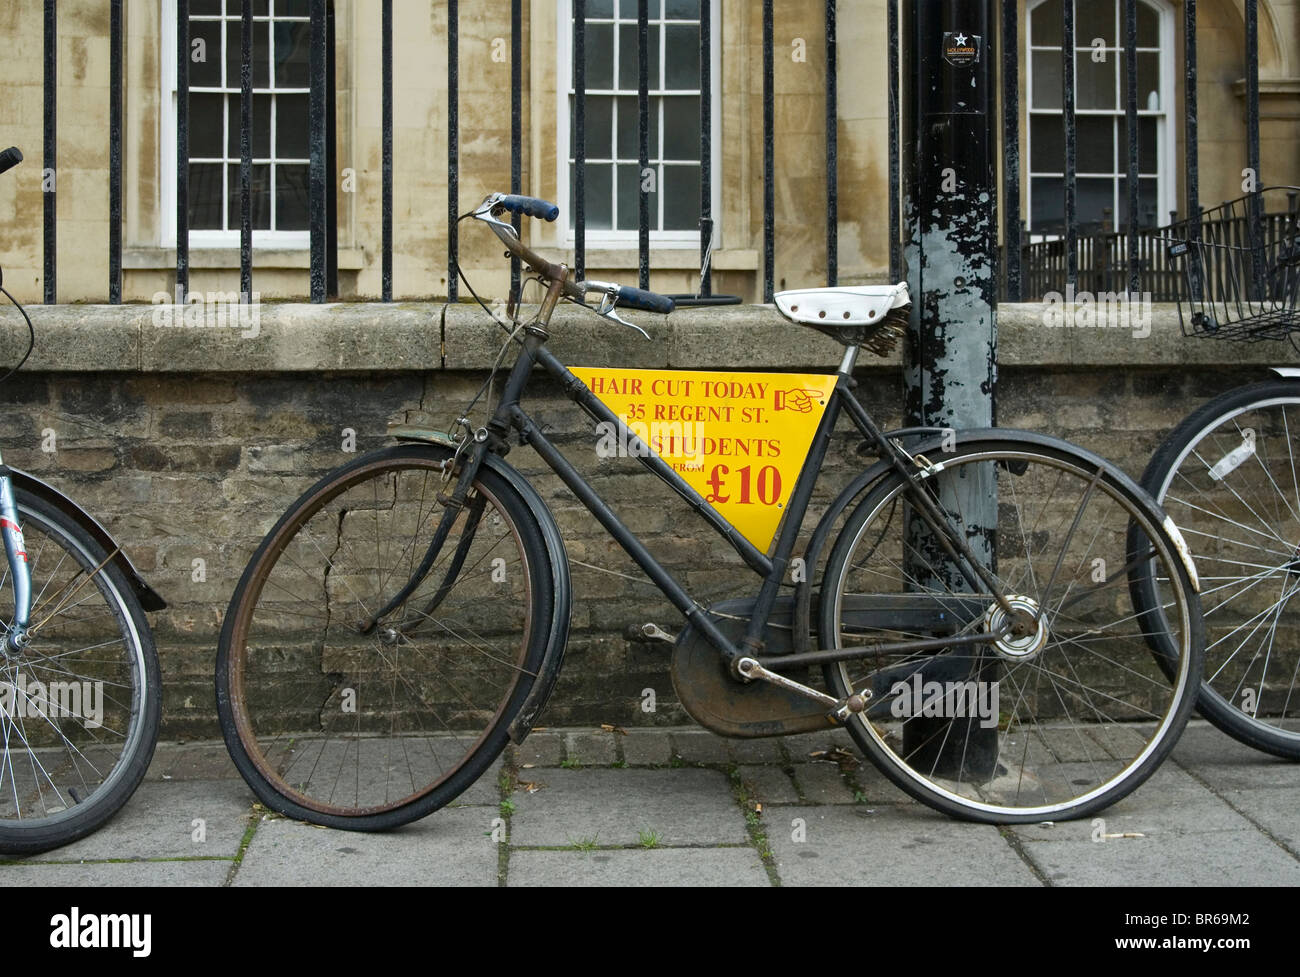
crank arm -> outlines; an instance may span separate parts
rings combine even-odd
[[[755,658],[743,657],[736,662],[736,671],[747,680],[761,680],[795,692],[819,702],[828,707],[831,714],[840,722],[844,722],[854,714],[862,712],[872,695],[869,690],[854,694],[842,701],[810,687],[764,668]]]

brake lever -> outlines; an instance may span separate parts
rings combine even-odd
[[[638,332],[648,340],[652,339],[648,333],[641,327],[624,319],[615,312],[618,290],[618,285],[608,283],[588,281],[581,283],[585,291],[598,291],[601,297],[599,305],[593,310],[599,317],[615,322]],[[591,308],[583,302],[584,307]]]

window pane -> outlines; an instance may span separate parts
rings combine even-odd
[[[191,158],[219,158],[221,154],[223,127],[224,101],[225,96],[218,94],[191,93],[189,97],[190,114],[189,127],[189,153]]]
[[[614,0],[587,0],[585,13],[588,20],[595,18],[613,18]]]
[[[1094,62],[1089,52],[1081,52],[1076,55],[1076,108],[1081,109],[1115,109],[1117,105],[1115,84],[1116,70],[1113,52],[1109,53],[1106,62]]]
[[[588,90],[610,90],[613,86],[613,43],[614,29],[612,25],[589,25],[586,30],[585,47],[586,77],[586,86]]]
[[[1077,219],[1081,229],[1096,231],[1107,225],[1113,229],[1114,223],[1114,199],[1115,181],[1111,179],[1090,179],[1080,178],[1077,182]]]
[[[1059,51],[1034,52],[1032,57],[1033,86],[1031,107],[1041,109],[1059,109],[1063,108],[1062,91],[1063,79],[1061,55]]]
[[[618,215],[617,230],[638,230],[639,224],[640,171],[636,164],[630,165],[618,165],[617,170]],[[650,229],[656,229],[656,211],[657,205],[654,194],[649,194]],[[658,177],[657,170],[652,170],[653,176],[657,186]]]
[[[612,134],[613,98],[606,96],[588,96],[586,101],[585,132],[586,139],[585,154],[588,159],[609,159],[613,150]],[[570,97],[570,157],[576,157],[576,127],[572,122],[575,99]]]
[[[665,29],[665,74],[664,89],[677,89],[698,90],[700,85],[699,58],[700,29],[695,25],[667,25]]]
[[[1156,52],[1146,53],[1139,52],[1138,57],[1138,103],[1139,109],[1158,111],[1162,109],[1160,97],[1160,54]]]
[[[222,179],[222,164],[199,164],[191,163],[188,170],[189,174],[188,195],[189,225],[192,230],[222,229],[223,196]]]
[[[1144,228],[1159,226],[1169,216],[1159,214],[1158,180],[1154,178],[1139,178],[1139,208],[1138,212],[1139,226]],[[1128,179],[1120,179],[1119,184],[1120,199],[1119,204],[1119,229],[1123,228],[1127,221],[1128,209]]]
[[[619,14],[621,18],[636,19],[638,10],[638,0],[619,0]],[[647,6],[649,19],[653,20],[660,17],[660,0],[648,0]]]
[[[585,193],[586,203],[585,215],[586,228],[593,230],[607,230],[612,228],[612,179],[613,167],[608,164],[586,164],[585,169]],[[576,181],[572,178],[576,171],[576,166],[571,166],[570,200],[576,200]],[[569,227],[574,227],[574,208],[570,206]]]
[[[253,157],[265,158],[270,156],[271,96],[265,95],[255,95],[253,99],[252,146]],[[239,95],[229,95],[229,126],[227,144],[227,153],[230,158],[238,159],[240,155],[240,121],[241,99]]]
[[[252,224],[253,228],[264,230],[271,228],[270,189],[270,166],[266,164],[255,164],[251,167],[250,182],[250,197]],[[229,200],[228,209],[228,227],[233,230],[240,230],[240,196],[239,165],[227,167]]]
[[[1108,48],[1118,44],[1116,28],[1116,5],[1119,0],[1078,0],[1075,5],[1076,27],[1076,47],[1090,47],[1095,38],[1102,38]]]
[[[273,28],[273,55],[275,67],[275,87],[309,87],[309,50],[310,24],[306,22],[286,21],[275,21]]]
[[[1138,2],[1138,43],[1140,47],[1159,47],[1159,16],[1155,10],[1143,2]]]
[[[1158,172],[1158,120],[1151,117],[1140,117],[1139,122],[1139,173],[1154,174]],[[1121,119],[1119,141],[1120,154],[1119,172],[1127,172],[1128,158],[1128,136],[1126,123]]]
[[[664,97],[664,159],[700,160],[700,96],[675,97]]]
[[[299,95],[275,95],[276,107],[276,155],[277,159],[292,158],[306,159],[309,155],[309,96],[305,94]]]
[[[619,30],[620,45],[619,52],[619,89],[637,91],[639,83],[638,50],[637,26],[633,25],[620,25]],[[651,89],[659,87],[658,81],[659,47],[659,31],[650,29],[648,39],[648,84]]]
[[[1063,229],[1064,201],[1064,178],[1056,177],[1047,178],[1037,177],[1031,180],[1031,226],[1034,231],[1042,233],[1061,233]]]
[[[268,61],[269,39],[269,24],[255,22],[253,28],[252,60],[253,64],[252,81],[254,87],[269,87]],[[227,21],[226,26],[226,88],[240,88],[241,80],[240,72],[242,57],[241,36],[242,24],[238,21]]]
[[[310,9],[309,0],[275,0],[275,13],[276,17],[291,16],[299,16],[306,17],[310,16]]]
[[[226,0],[227,14],[232,15],[238,15],[242,14],[243,6],[242,0]],[[253,0],[253,12],[255,16],[265,16],[268,12],[268,0]]]
[[[198,21],[190,20],[190,29],[189,86],[194,87],[221,87],[221,42],[220,21]]]
[[[637,96],[622,96],[617,99],[617,140],[618,158],[626,160],[639,160],[639,121],[638,100]],[[653,97],[649,99],[648,158],[652,160],[658,159],[659,135],[658,104],[659,98]]]
[[[1031,43],[1035,45],[1053,45],[1060,47],[1063,42],[1063,27],[1062,0],[1049,0],[1033,10],[1031,18]]]
[[[700,0],[665,0],[665,17],[671,19],[682,19],[698,21],[700,16]]]
[[[1112,174],[1116,172],[1114,151],[1115,132],[1115,117],[1077,116],[1076,153],[1077,173],[1097,173]]]
[[[700,206],[700,171],[698,166],[664,166],[664,230],[695,230],[699,227]]]
[[[308,212],[308,165],[279,165],[275,166],[276,230],[304,230],[309,228]]]
[[[1064,173],[1064,137],[1062,116],[1048,116],[1036,114],[1030,116],[1030,169],[1037,172]]]
[[[204,15],[219,15],[221,12],[221,0],[191,0],[190,7],[190,13],[193,16]]]

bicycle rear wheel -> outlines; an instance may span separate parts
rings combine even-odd
[[[1207,635],[1205,673],[1197,703],[1201,713],[1219,728],[1245,744],[1278,756],[1300,760],[1300,601],[1294,600],[1300,589],[1300,389],[1297,381],[1273,380],[1235,389],[1203,405],[1174,430],[1153,456],[1141,481],[1186,534],[1201,575]],[[1162,608],[1164,579],[1153,573],[1145,578],[1139,592],[1144,607]]]
[[[442,465],[453,453],[431,445],[399,445],[370,453],[324,477],[294,504],[265,538],[244,572],[225,617],[218,658],[218,708],[228,749],[242,775],[265,804],[296,819],[354,830],[383,830],[420,818],[456,798],[487,769],[506,744],[508,726],[532,687],[546,647],[554,589],[541,532],[526,504],[501,476],[483,467],[430,570],[410,595],[368,632],[359,625],[392,600],[416,572],[444,515]]]
[[[32,594],[30,642],[0,661],[0,853],[30,855],[71,843],[99,828],[123,807],[145,775],[157,740],[161,698],[159,666],[148,622],[132,589],[98,543],[80,525],[46,500],[16,487],[15,502],[25,539]],[[0,618],[7,627],[14,617],[13,592],[7,564],[0,585]]]
[[[821,641],[827,649],[944,638],[954,643],[940,651],[876,649],[871,655],[826,666],[826,679],[835,696],[871,692],[868,709],[849,720],[848,729],[862,749],[892,781],[911,796],[954,817],[1001,824],[1084,817],[1122,798],[1149,777],[1172,748],[1191,711],[1198,681],[1203,627],[1193,585],[1152,501],[1122,474],[1067,445],[990,440],[966,444],[940,456],[942,473],[917,471],[925,490],[997,579],[1016,613],[1010,617],[985,587],[974,587],[940,558],[930,530],[910,510],[906,481],[892,473],[881,480],[851,515],[829,558],[821,592]],[[1132,610],[1127,591],[1127,569],[1149,553],[1169,582],[1169,611],[1160,621]],[[994,631],[1008,618],[1019,628],[998,641],[956,644],[962,637]],[[981,524],[991,510],[997,525]]]

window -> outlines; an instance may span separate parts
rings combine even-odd
[[[251,203],[254,242],[260,245],[304,247],[308,244],[309,95],[309,49],[310,21],[308,0],[252,0],[254,16],[252,47],[253,105]],[[241,216],[239,210],[241,19],[243,0],[190,0],[189,135],[188,201],[191,246],[237,246]],[[166,114],[163,134],[164,173],[175,173],[176,78],[175,73],[175,3],[169,0],[163,4],[163,54]],[[170,225],[170,244],[175,242],[175,185],[170,182],[164,201],[164,217]]]
[[[648,175],[640,172],[638,134],[637,0],[586,0],[586,67],[585,212],[588,243],[629,243],[635,240],[639,222],[639,191],[650,186],[650,228],[655,244],[699,245],[701,156],[700,99],[706,97],[714,113],[714,142],[717,146],[716,83],[720,71],[714,70],[715,92],[702,93],[699,66],[700,0],[649,0],[648,73],[649,104]],[[560,95],[559,144],[567,146],[559,181],[571,241],[574,224],[575,166],[576,140],[571,122],[574,105],[572,46],[572,6],[569,0],[559,0],[559,61]],[[703,0],[714,4],[712,47],[717,51],[717,0]],[[719,184],[715,162],[714,187]]]
[[[1076,50],[1075,63],[1077,210],[1080,228],[1086,232],[1125,229],[1128,219],[1128,151],[1126,109],[1127,75],[1123,0],[1089,0],[1075,3]],[[1059,234],[1064,232],[1064,153],[1062,70],[1063,0],[1045,0],[1031,8],[1029,16],[1029,131],[1028,136],[1030,229],[1040,234]],[[1173,34],[1171,11],[1162,3],[1138,0],[1139,227],[1162,225],[1174,204],[1174,180],[1166,175],[1174,142],[1172,106]]]

